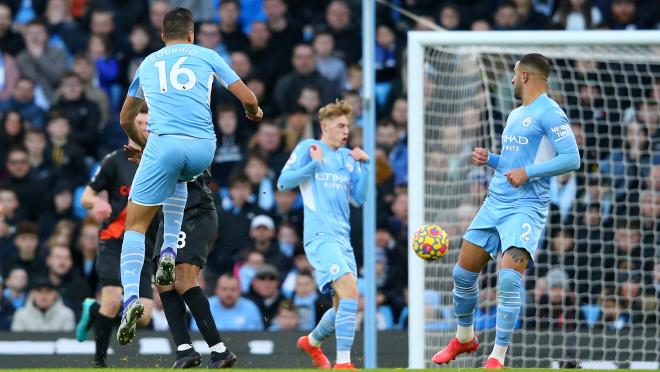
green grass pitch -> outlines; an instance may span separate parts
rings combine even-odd
[[[29,369],[30,372],[98,372],[98,369],[84,368],[51,368],[47,369]],[[318,369],[245,369],[237,368],[230,371],[243,372],[253,372],[257,371],[272,372],[314,372]],[[441,370],[447,372],[483,372],[483,369],[465,368],[437,368],[435,369],[418,369],[413,371],[437,371]],[[142,369],[134,369],[130,368],[122,369],[109,368],[104,371],[137,372],[171,371],[171,369],[150,368]],[[557,372],[557,369],[525,369],[507,368],[507,370],[518,372]],[[381,372],[390,371],[405,371],[406,369],[400,368],[395,369],[380,369],[364,370],[367,371]],[[26,369],[0,369],[0,372],[24,372],[29,371]],[[581,370],[581,372],[612,372],[611,370],[607,371],[603,370]],[[620,369],[615,372],[633,372],[633,370],[628,370]]]

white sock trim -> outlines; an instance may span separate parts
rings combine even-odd
[[[221,342],[217,344],[211,347],[210,346],[210,351],[214,352],[221,353],[225,352],[227,350],[226,347],[223,342]]]
[[[310,344],[311,345],[314,347],[316,347],[320,346],[321,342],[321,341],[316,339],[311,332],[307,337]]]
[[[182,344],[177,346],[177,351],[183,351],[188,350],[193,348],[194,347],[190,344]]]
[[[457,325],[456,337],[461,343],[465,343],[470,341],[474,338],[475,334],[474,333],[474,329],[472,325],[467,327]]]
[[[336,363],[339,364],[344,364],[349,363],[351,362],[350,357],[350,351],[337,351],[337,356]]]
[[[495,344],[492,352],[489,357],[489,358],[493,358],[497,359],[500,363],[504,364],[505,357],[508,347],[509,346],[504,346],[496,344]]]

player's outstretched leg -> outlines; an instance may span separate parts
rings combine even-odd
[[[159,264],[156,275],[156,282],[160,285],[169,285],[173,283],[175,279],[175,266],[177,243],[184,215],[188,192],[187,191],[187,182],[178,182],[171,196],[163,202],[163,217],[164,229],[163,244],[161,248]]]
[[[140,277],[145,254],[145,235],[136,231],[127,230],[124,234],[120,261],[121,275],[121,281],[124,292],[123,310],[121,323],[117,335],[118,342],[122,345],[128,344],[135,337],[135,329],[138,320],[142,315],[144,311],[144,307],[139,301],[139,289]]]
[[[481,271],[490,259],[489,254],[482,248],[464,239],[461,249],[458,263],[454,267],[452,274],[454,285],[453,296],[454,314],[457,319],[457,330],[456,335],[445,348],[441,350],[433,356],[432,361],[437,364],[445,364],[451,362],[460,354],[473,352],[477,350],[479,344],[474,332],[473,324],[475,311],[479,296],[478,276]]]
[[[494,347],[484,367],[490,369],[499,369],[504,368],[504,363],[505,355],[518,319],[522,304],[521,292],[523,284],[523,278],[521,272],[524,271],[527,265],[529,255],[525,250],[517,248],[510,248],[505,253],[502,260],[502,267],[499,271],[498,276],[498,300],[496,320],[496,338]]]
[[[315,367],[322,369],[330,369],[331,365],[328,359],[323,352],[320,346],[321,342],[335,332],[335,322],[336,312],[334,308],[332,308],[326,311],[317,325],[310,334],[299,338],[297,342],[297,347],[309,355]]]

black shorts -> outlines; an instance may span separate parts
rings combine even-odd
[[[101,287],[110,286],[116,286],[121,287],[120,260],[122,245],[122,240],[112,239],[114,240],[100,240],[96,258],[96,269]],[[147,258],[153,254],[153,245],[147,242],[146,247],[145,258],[140,277],[140,282],[139,293],[141,298],[153,298],[152,275],[153,277],[153,262]]]
[[[186,263],[198,266],[201,268],[205,267],[210,248],[216,239],[218,231],[218,219],[216,210],[203,208],[196,208],[194,207],[185,211],[183,222],[177,243],[177,251],[176,264]],[[160,256],[160,248],[163,242],[163,224],[161,220],[158,232],[155,238],[156,242],[152,260],[157,264]]]

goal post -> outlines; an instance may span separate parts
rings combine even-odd
[[[421,224],[436,223],[448,231],[451,243],[448,254],[437,262],[423,262],[408,246],[408,330],[409,368],[430,368],[430,357],[448,342],[456,329],[451,317],[452,268],[457,261],[460,244],[468,216],[472,217],[483,200],[483,190],[477,191],[492,175],[491,171],[471,166],[469,153],[476,145],[499,153],[500,135],[508,114],[515,107],[511,79],[514,62],[523,54],[537,52],[546,55],[554,65],[550,80],[550,95],[560,101],[572,124],[577,123],[585,133],[581,150],[596,154],[584,164],[591,170],[581,175],[590,180],[577,183],[576,198],[589,194],[586,183],[607,184],[617,193],[614,173],[606,173],[604,164],[624,145],[639,106],[656,102],[646,94],[660,83],[660,31],[554,31],[450,32],[415,31],[408,33],[407,60],[408,133],[408,233],[410,238]],[[550,367],[570,359],[612,361],[620,364],[628,356],[639,361],[638,367],[660,360],[658,324],[646,327],[618,329],[613,332],[593,326],[597,305],[604,301],[605,279],[610,271],[616,271],[616,280],[623,280],[643,271],[642,267],[612,268],[595,264],[617,258],[616,253],[598,247],[607,245],[606,236],[611,240],[617,227],[601,223],[592,229],[604,232],[598,243],[578,236],[578,231],[584,230],[579,218],[563,221],[566,211],[560,207],[560,222],[556,224],[550,216],[543,249],[549,250],[556,231],[572,231],[576,258],[572,265],[562,261],[561,271],[573,272],[567,278],[554,272],[550,278],[548,273],[556,266],[540,263],[544,280],[563,285],[576,302],[569,305],[568,294],[561,302],[563,314],[579,314],[579,324],[573,328],[563,324],[544,329],[538,312],[525,312],[534,302],[537,289],[528,283],[521,316],[522,322],[507,357],[507,363],[519,367]],[[476,356],[462,356],[455,366],[477,368],[490,352],[494,339],[494,327],[489,327]],[[640,212],[629,212],[641,202],[627,197],[620,202],[628,214],[620,218],[645,237],[643,228],[635,225]],[[643,254],[641,266],[660,261],[660,238],[652,235],[652,242],[645,246],[653,255],[650,259]],[[607,103],[597,113],[603,116],[596,119],[584,100],[602,99]],[[490,289],[484,296],[493,295],[495,269],[491,267],[480,285]],[[659,305],[645,309],[644,318],[651,312],[660,320]],[[583,201],[576,199],[569,208],[575,216]],[[626,300],[629,307],[634,298],[622,298],[616,285],[615,302]],[[642,183],[635,192],[638,197],[647,191]],[[657,212],[650,222],[655,228],[660,224]],[[587,345],[588,351],[574,351],[579,344]],[[639,253],[627,253],[630,260],[636,260]],[[634,334],[640,339],[640,344],[630,340]],[[611,210],[613,224],[620,222]],[[609,345],[621,349],[612,354]],[[656,154],[651,151],[651,168]],[[537,328],[529,329],[530,322],[535,322]],[[629,186],[632,179],[623,178]],[[640,169],[639,177],[647,177]]]

